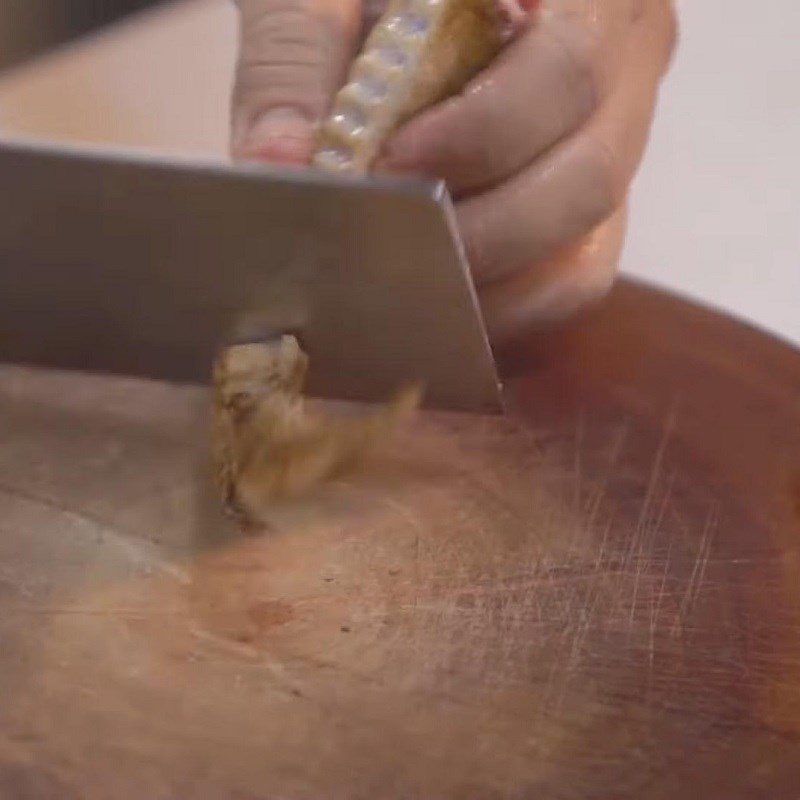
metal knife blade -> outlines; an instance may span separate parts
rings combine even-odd
[[[446,190],[441,184],[331,176],[308,170],[284,171],[253,165],[208,164],[22,142],[0,145],[0,360],[131,374],[188,382],[206,382],[215,352],[223,343],[289,331],[297,334],[310,358],[309,393],[320,397],[371,401],[383,399],[406,380],[424,381],[429,405],[457,410],[498,411],[502,406],[498,378]]]

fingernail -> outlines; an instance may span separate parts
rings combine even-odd
[[[306,164],[310,161],[313,149],[314,127],[311,121],[300,110],[290,107],[278,107],[269,110],[257,117],[245,137],[241,150],[245,155],[277,163]]]

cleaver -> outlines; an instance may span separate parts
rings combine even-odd
[[[442,183],[401,179],[352,177],[309,170],[282,170],[260,165],[233,165],[24,142],[4,142],[0,152],[0,360],[80,370],[138,375],[180,382],[206,382],[217,350],[227,344],[294,333],[310,358],[308,394],[323,398],[379,402],[407,381],[422,381],[430,407],[471,412],[502,411],[501,388],[448,194]]]

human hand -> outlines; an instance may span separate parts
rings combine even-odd
[[[334,95],[344,81],[350,64],[355,55],[373,3],[368,0],[235,0],[240,12],[240,43],[232,108],[231,150],[234,157],[300,165],[309,164],[313,152],[315,129],[330,109]]]
[[[444,177],[457,201],[457,213],[490,330],[495,339],[505,338],[534,321],[565,315],[609,287],[613,279],[624,235],[626,194],[646,142],[660,80],[672,50],[675,27],[670,0],[545,0],[534,22],[463,93],[415,117],[389,141],[380,168]],[[364,19],[378,12],[375,2],[366,12],[358,0],[238,0],[242,13],[242,48],[234,104],[233,149],[236,155],[303,164],[312,156],[314,125],[324,116],[354,54],[364,28]]]

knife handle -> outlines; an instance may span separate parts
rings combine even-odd
[[[459,91],[493,59],[527,17],[517,0],[392,0],[376,24],[351,68],[346,84],[336,96],[331,114],[321,126],[313,163],[318,168],[333,172],[359,174],[368,172],[388,137],[406,120],[425,108]]]

